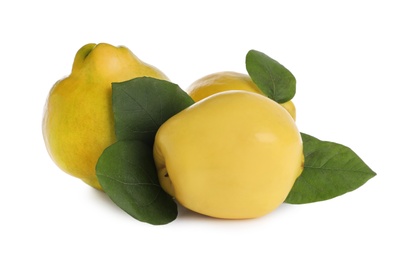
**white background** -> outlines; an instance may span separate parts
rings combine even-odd
[[[73,1],[2,1],[0,5],[1,124],[0,235],[0,259],[235,259],[370,259],[407,259],[406,168],[407,129],[405,125],[407,106],[405,100],[407,65],[407,9],[402,1],[201,1],[82,1],[79,5]],[[97,191],[58,169],[48,156],[42,139],[41,124],[44,102],[51,87],[59,79],[69,74],[75,53],[83,44],[105,42],[129,47],[138,57],[162,70],[174,82],[185,88],[196,79],[210,73],[226,70],[245,72],[245,54],[251,49],[262,51],[286,66],[297,77],[297,93],[294,99],[297,108],[298,126],[301,131],[324,140],[334,141],[351,147],[378,175],[359,189],[329,201],[298,206],[285,204],[267,216],[255,220],[233,221],[211,219],[181,209],[177,220],[165,226],[153,226],[136,221],[112,203],[105,194]]]

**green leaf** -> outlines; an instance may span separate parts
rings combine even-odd
[[[172,197],[163,190],[159,183],[152,151],[155,135],[160,126],[168,119],[195,102],[177,85],[167,81],[148,77],[141,77],[118,83],[112,83],[112,103],[117,142],[105,149],[98,161],[96,167],[96,175],[103,189],[113,202],[133,217],[141,221],[157,225],[169,223],[177,217],[177,207]]]
[[[141,221],[156,225],[166,224],[174,220],[177,216],[177,206],[173,199],[162,189],[159,183],[153,158],[152,147],[140,141],[119,141],[110,146],[103,152],[98,161],[96,168],[96,175],[103,189],[112,200],[116,204],[131,216]]]
[[[296,79],[292,73],[282,65],[262,52],[251,50],[246,54],[246,69],[253,82],[254,82],[263,93],[271,99],[279,103],[284,103],[290,100],[294,97],[296,90]]]
[[[142,140],[148,143],[152,144],[157,130],[165,121],[185,108],[194,103],[191,97],[175,84],[167,81],[148,77],[140,77],[128,81],[112,84],[113,109],[115,125],[116,136],[118,140]]]
[[[303,141],[303,147],[305,160],[304,165],[304,170],[300,176],[296,181],[285,202],[293,204],[301,204],[327,200],[339,196],[356,189],[363,185],[370,179],[376,175],[362,160],[360,157],[349,148],[340,144],[320,140],[309,135],[301,133]]]

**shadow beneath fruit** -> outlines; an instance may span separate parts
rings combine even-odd
[[[186,208],[180,204],[176,200],[178,215],[175,221],[179,223],[189,223],[193,222],[200,223],[206,223],[217,226],[218,225],[224,227],[224,225],[234,227],[234,225],[251,225],[255,222],[268,222],[272,219],[280,218],[282,215],[287,214],[287,211],[293,210],[292,205],[286,204],[284,203],[276,209],[265,216],[257,218],[251,219],[224,219],[216,218],[197,213]],[[118,214],[122,216],[130,216],[114,203],[105,192],[97,190],[92,188],[90,194],[97,200],[104,204],[103,206],[109,207],[108,211],[111,211]]]
[[[120,207],[115,204],[105,192],[93,188],[89,188],[92,197],[97,201],[102,202],[103,206],[107,206],[109,207],[108,211],[113,210],[118,213],[126,215],[128,214],[120,208]],[[191,220],[195,221],[198,220],[205,221],[217,220],[217,219],[200,214],[192,211],[186,208],[181,205],[176,201],[175,201],[177,205],[178,213],[177,219],[184,221],[185,220]]]

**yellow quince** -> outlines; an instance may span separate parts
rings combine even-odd
[[[242,90],[257,93],[263,95],[264,94],[251,79],[249,75],[236,72],[224,71],[210,74],[199,79],[194,82],[187,88],[187,92],[195,102],[214,94],[224,91],[231,90]],[[279,105],[283,106],[290,114],[295,121],[296,118],[296,109],[294,104],[291,100]]]
[[[175,198],[183,206],[193,211],[213,217],[229,219],[242,219],[260,217],[270,212],[283,203],[297,178],[301,174],[303,167],[303,154],[301,137],[293,119],[282,106],[265,96],[252,92],[235,90],[217,93],[199,101],[170,118],[160,127],[156,135],[153,152],[160,183],[164,190]]]
[[[112,82],[119,82],[129,80],[136,77],[147,76],[168,80],[166,76],[156,68],[140,60],[126,47],[117,47],[104,43],[96,44],[92,43],[82,46],[75,55],[71,75],[56,82],[50,91],[45,107],[43,119],[43,135],[46,147],[53,161],[65,172],[81,179],[86,183],[95,188],[102,189],[96,177],[95,168],[97,161],[103,150],[115,141],[114,124],[112,111],[111,88]]]

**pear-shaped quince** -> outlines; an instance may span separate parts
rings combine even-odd
[[[251,79],[249,75],[236,72],[224,71],[210,74],[199,79],[194,82],[188,87],[187,92],[195,102],[214,94],[224,91],[231,90],[242,90],[256,93],[264,95],[264,94]],[[290,114],[295,121],[296,118],[296,109],[294,104],[291,100],[279,105],[283,106]]]
[[[180,204],[193,211],[217,218],[236,219],[255,218],[269,213],[281,204],[285,199],[303,168],[303,154],[301,137],[293,119],[281,105],[262,95],[245,91],[225,91],[210,96],[185,109],[169,119],[160,127],[156,135],[153,153],[160,183],[164,190],[175,198]]]
[[[96,177],[95,168],[97,161],[103,150],[115,141],[111,94],[111,83],[124,81],[143,76],[148,76],[163,79],[168,78],[156,68],[141,61],[127,47],[116,47],[105,43],[97,44],[92,43],[83,46],[77,53],[74,60],[71,75],[56,82],[50,91],[44,111],[43,124],[43,135],[48,152],[54,161],[63,171],[81,179],[86,183],[97,189],[102,189]]]

